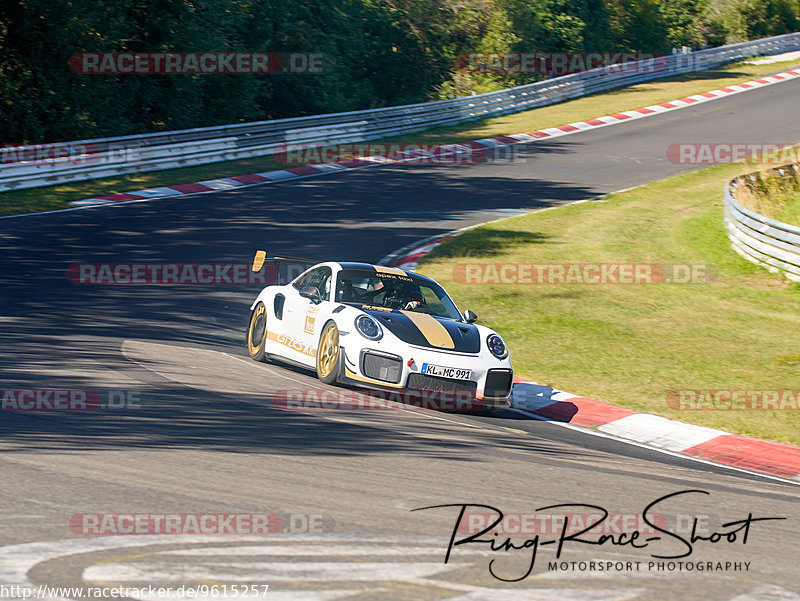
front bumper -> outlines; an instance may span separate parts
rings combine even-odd
[[[415,347],[401,349],[375,348],[371,346],[348,349],[343,345],[343,358],[340,380],[357,386],[381,390],[398,391],[437,391],[446,399],[448,393],[455,393],[457,398],[464,399],[467,394],[480,403],[472,407],[491,409],[509,406],[509,400],[514,371],[509,359],[498,360],[487,351],[476,355],[439,351]],[[420,374],[424,363],[471,370],[471,380],[442,378]]]

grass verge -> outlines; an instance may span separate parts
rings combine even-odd
[[[735,63],[711,70],[667,78],[515,114],[374,141],[374,143],[403,143],[429,145],[467,141],[487,137],[526,132],[633,109],[739,83],[759,76],[784,70],[792,65],[793,61],[761,65]],[[59,185],[50,187],[19,190],[0,193],[0,216],[67,208],[70,201],[148,188],[207,180],[217,178],[287,168],[284,164],[268,156],[191,167],[152,172]]]
[[[800,287],[743,260],[731,250],[722,223],[723,183],[748,169],[734,163],[676,176],[596,201],[539,212],[486,225],[467,232],[436,248],[420,265],[419,271],[442,282],[462,307],[477,310],[483,323],[499,330],[510,346],[516,372],[540,383],[633,409],[741,434],[800,445],[800,401],[793,395],[794,410],[692,410],[671,407],[667,400],[677,390],[795,390],[800,388],[800,341],[792,334],[800,330]],[[566,285],[499,284],[490,271],[480,271],[487,284],[465,283],[465,265],[480,264],[650,263],[710,266],[711,281],[693,283]]]
[[[772,170],[760,170],[759,177],[754,180],[745,177],[741,182],[736,194],[737,200],[745,207],[762,215],[790,225],[800,226],[800,180],[796,177],[785,177]]]
[[[776,215],[775,219],[784,223],[800,226],[800,190],[797,190],[792,196],[787,199],[786,203],[782,208],[780,212]]]

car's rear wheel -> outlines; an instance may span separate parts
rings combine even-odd
[[[339,334],[338,329],[335,323],[329,322],[324,328],[321,334],[316,356],[316,369],[318,377],[323,383],[330,384],[336,381],[340,369],[341,353],[339,343]]]
[[[265,347],[267,327],[267,318],[265,305],[260,301],[253,310],[251,314],[247,337],[248,350],[251,357],[257,361],[266,361]]]

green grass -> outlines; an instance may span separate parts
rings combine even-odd
[[[736,163],[684,174],[595,201],[530,214],[474,228],[436,248],[421,264],[419,270],[444,284],[462,308],[471,308],[479,314],[481,322],[499,330],[510,346],[516,372],[540,383],[637,410],[756,437],[800,445],[800,411],[723,410],[683,410],[671,408],[666,401],[670,391],[685,389],[790,390],[800,389],[800,340],[794,333],[800,331],[800,288],[740,258],[731,250],[722,223],[723,183],[748,169]],[[710,264],[713,279],[704,283],[678,284],[595,285],[467,284],[457,275],[466,263],[602,263]]]
[[[762,215],[788,224],[800,226],[800,180],[796,177],[786,177],[773,169],[764,169],[765,164],[760,165],[754,164],[751,171],[758,172],[759,177],[755,179],[747,178],[740,180],[736,195],[737,200],[745,207]],[[786,164],[785,160],[786,154],[771,153],[769,157],[769,167],[776,164]]]
[[[467,141],[486,137],[526,132],[637,108],[730,85],[787,68],[792,61],[765,65],[731,64],[717,69],[662,79],[516,114],[375,141],[375,143],[405,143],[427,145]],[[0,215],[6,215],[66,208],[70,201],[142,189],[287,168],[284,164],[270,156],[101,179],[42,188],[0,192]]]
[[[798,190],[792,197],[788,199],[785,205],[776,216],[775,219],[784,223],[800,226],[800,190]]]

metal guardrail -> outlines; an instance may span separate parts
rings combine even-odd
[[[377,109],[156,133],[66,142],[56,145],[70,155],[56,158],[8,161],[7,157],[25,157],[26,153],[35,155],[40,146],[25,146],[3,149],[3,162],[0,166],[0,191],[44,186],[130,173],[181,167],[274,154],[295,146],[317,146],[363,142],[389,136],[518,112],[657,78],[702,70],[747,57],[774,54],[800,49],[800,32],[685,54],[681,54],[603,67],[499,91],[447,100]]]
[[[735,190],[744,185],[744,178],[757,177],[752,173],[731,180],[725,187],[724,198],[724,221],[733,249],[746,259],[762,266],[775,273],[780,272],[793,281],[800,282],[800,227],[783,223],[759,214],[742,206],[735,198]],[[782,166],[776,170],[780,176],[798,178],[800,171],[800,164]]]

